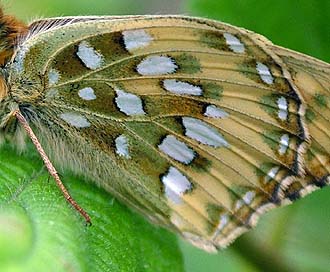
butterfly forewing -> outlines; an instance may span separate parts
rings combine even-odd
[[[320,156],[330,157],[325,148],[330,137],[317,131],[319,127],[324,127],[327,121],[327,110],[321,118],[317,107],[309,109],[318,117],[311,121],[312,148],[304,155],[308,139],[304,118],[305,106],[303,99],[317,101],[316,95],[322,95],[329,91],[329,66],[316,71],[302,68],[289,58],[284,60],[279,52],[275,53],[270,42],[245,30],[212,21],[186,17],[152,16],[128,17],[74,18],[46,20],[34,23],[29,36],[20,43],[11,67],[10,82],[13,94],[22,105],[21,109],[37,129],[39,136],[56,162],[94,179],[101,186],[145,214],[151,219],[176,230],[192,243],[209,251],[225,246],[241,233],[254,226],[259,215],[289,198],[288,192],[305,186],[303,164],[305,157],[318,164],[318,168],[328,174]],[[305,83],[299,77],[308,78],[317,88],[302,96],[299,90]],[[309,164],[308,174],[318,177],[313,164]],[[298,73],[291,77],[293,71]]]

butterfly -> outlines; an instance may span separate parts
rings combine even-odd
[[[182,16],[146,16],[63,17],[39,20],[25,26],[12,17],[0,14],[1,28],[0,56],[1,70],[0,109],[1,135],[20,146],[29,135],[68,201],[89,221],[89,216],[70,196],[61,182],[52,163],[84,175],[150,220],[179,234],[194,245],[210,252],[226,247],[240,235],[255,226],[260,215],[273,208],[288,204],[329,183],[329,156],[330,137],[327,127],[330,117],[328,96],[330,91],[330,64],[275,45],[262,36],[247,30],[212,20]]]

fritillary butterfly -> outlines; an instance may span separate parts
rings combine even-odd
[[[18,144],[26,134],[22,127],[27,131],[69,202],[89,221],[88,214],[73,201],[61,182],[51,162],[67,167],[92,179],[100,186],[150,219],[178,233],[193,244],[210,252],[225,247],[238,236],[255,225],[259,216],[268,210],[291,202],[329,183],[330,163],[330,136],[327,129],[330,112],[328,97],[330,90],[330,65],[314,58],[276,46],[262,36],[240,28],[207,19],[177,16],[68,17],[39,20],[26,27],[11,17],[0,14],[1,26],[0,58],[1,68],[0,109],[1,132]]]

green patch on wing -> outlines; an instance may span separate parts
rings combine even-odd
[[[320,107],[324,108],[327,107],[327,97],[324,95],[320,93],[316,93],[318,94],[315,94],[314,99],[315,103]]]
[[[194,160],[192,162],[191,167],[197,172],[205,172],[209,171],[210,168],[212,164],[212,161],[204,157],[203,157],[197,153],[196,152]]]
[[[208,203],[206,207],[206,209],[208,216],[209,220],[211,223],[212,224],[208,224],[208,233],[213,233],[216,227],[219,222],[220,218],[221,215],[224,211],[223,207],[220,206],[212,203]]]
[[[180,135],[184,135],[185,130],[182,124],[182,118],[178,117],[169,117],[165,118],[162,118],[156,121],[158,123],[169,130],[170,131]]]
[[[230,50],[222,33],[216,32],[209,31],[201,33],[200,42],[211,48],[212,48],[224,51],[230,51]]]
[[[259,168],[257,167],[255,171],[257,176],[261,178],[265,177],[269,171],[270,169],[274,167],[274,164],[270,163],[262,163],[259,167]]]
[[[277,103],[278,96],[274,95],[264,95],[266,96],[262,96],[260,100],[260,105],[262,108],[264,110],[269,114],[273,116],[274,115],[276,115],[278,110]]]
[[[234,184],[234,185],[231,186],[230,189],[236,196],[234,197],[237,198],[237,196],[243,196],[248,190],[249,192],[249,188],[245,186],[242,186]]]
[[[279,143],[280,143],[281,136],[283,135],[283,132],[277,131],[264,131],[262,135],[264,141],[269,147],[275,151],[276,150],[278,150]]]
[[[207,98],[214,99],[221,99],[223,92],[223,87],[215,83],[207,82],[202,84],[203,92],[203,96]]]
[[[200,72],[201,68],[201,67],[200,63],[198,59],[192,55],[184,53],[175,57],[176,63],[177,63],[179,67],[179,71],[183,73],[192,74]]]
[[[306,156],[305,156],[308,162],[309,160],[309,162],[312,161],[315,157],[313,153],[312,153],[311,149],[308,149],[306,153]]]
[[[313,111],[309,108],[307,108],[306,111],[305,116],[308,123],[314,122],[313,121],[316,117],[316,115],[314,111]]]

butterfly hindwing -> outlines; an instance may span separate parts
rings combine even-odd
[[[329,95],[330,91],[330,69],[329,64],[307,56],[283,48],[273,47],[281,57],[289,68],[295,83],[299,88],[308,106],[305,115],[306,122],[310,135],[311,144],[304,157],[306,168],[306,177],[302,186],[293,185],[296,189],[288,188],[287,197],[292,200],[303,196],[311,191],[329,184],[330,167],[329,160],[330,155],[329,152],[330,138],[328,130],[330,115],[329,107],[330,105]]]
[[[38,128],[40,138],[52,143],[48,148],[55,160],[93,179],[100,185],[144,213],[150,218],[175,230],[196,245],[210,251],[225,246],[241,233],[254,226],[259,215],[265,211],[282,203],[287,188],[293,186],[295,178],[303,176],[303,151],[308,141],[304,116],[304,102],[297,88],[277,54],[270,52],[271,43],[264,39],[254,39],[250,32],[214,21],[178,16],[135,16],[129,17],[103,17],[99,20],[85,18],[57,19],[34,23],[32,33],[22,40],[13,62],[10,78],[15,94],[29,112],[31,122]],[[300,188],[304,186],[301,182],[295,181]],[[35,95],[26,95],[27,90]]]

